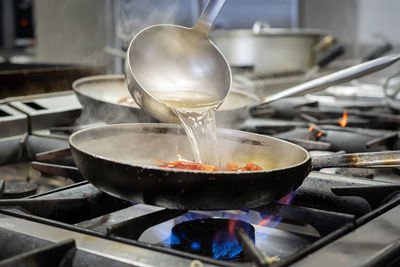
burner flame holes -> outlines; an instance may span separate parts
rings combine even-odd
[[[340,121],[338,121],[341,127],[345,127],[347,125],[348,121],[348,114],[346,110],[345,109],[342,117],[342,118],[338,120]]]
[[[210,218],[202,219],[188,221],[175,225],[172,230],[171,241],[171,247],[180,250],[214,258],[221,260],[235,260],[241,257],[243,249],[237,238],[236,228],[242,228],[254,243],[255,239],[255,231],[252,225],[243,221],[226,219]]]
[[[218,259],[226,259],[224,260],[234,259],[238,254],[242,252],[243,249],[241,245],[237,239],[236,236],[226,235],[227,234],[222,232],[217,234],[215,239],[213,242],[212,246],[213,258]]]
[[[172,233],[170,239],[170,245],[173,246],[180,245],[181,243],[181,239],[174,233]]]
[[[313,124],[308,128],[309,133],[306,139],[308,140],[312,140],[316,141],[326,133],[323,130],[317,126]]]
[[[191,249],[195,251],[196,251],[200,250],[201,246],[201,243],[194,241],[193,241],[191,245]]]

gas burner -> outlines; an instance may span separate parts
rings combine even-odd
[[[207,256],[222,260],[237,260],[243,256],[243,249],[238,240],[236,229],[240,228],[244,230],[254,243],[255,239],[255,230],[253,226],[246,222],[238,220],[207,218],[208,219],[194,220],[187,221],[176,225],[172,228],[171,247],[183,251],[189,252],[200,255]]]
[[[38,188],[38,186],[36,183],[23,181],[21,180],[12,180],[6,182],[4,191],[3,196],[4,198],[9,199],[21,198],[29,196],[35,194]]]

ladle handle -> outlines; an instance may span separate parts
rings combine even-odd
[[[314,92],[322,90],[331,86],[340,84],[369,74],[378,71],[387,67],[394,63],[400,59],[400,55],[390,55],[392,56],[387,56],[356,65],[334,73],[309,81],[282,91],[278,93],[263,99],[262,103],[258,103],[258,105],[268,103],[287,97],[305,94]]]
[[[400,150],[396,151],[388,151],[378,152],[360,153],[336,154],[323,156],[311,157],[311,165],[313,170],[316,170],[324,168],[345,167],[360,168],[368,168],[387,167],[385,168],[400,167]]]
[[[226,0],[209,0],[199,19],[193,29],[203,35],[208,36],[208,34],[216,18],[224,4]]]

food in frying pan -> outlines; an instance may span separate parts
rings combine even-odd
[[[134,100],[131,96],[127,96],[122,98],[118,101],[118,104],[122,104],[134,106],[137,106],[136,102]]]
[[[237,164],[231,163],[227,163],[226,167],[222,169],[220,169],[214,166],[206,164],[194,162],[186,160],[180,160],[169,162],[162,161],[160,160],[156,160],[162,163],[162,165],[157,165],[160,167],[178,169],[192,170],[213,171],[234,171],[238,172],[247,171],[252,171],[263,170],[263,168],[256,164],[252,163],[248,163],[244,166],[240,168]]]
[[[226,169],[224,170],[231,171],[255,171],[262,170],[264,169],[260,166],[256,164],[252,163],[248,163],[244,166],[243,167],[239,167],[237,164],[231,163],[227,163]]]

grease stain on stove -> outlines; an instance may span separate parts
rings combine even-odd
[[[357,164],[359,161],[359,157],[357,156],[348,156],[347,159],[348,162],[353,165]]]

